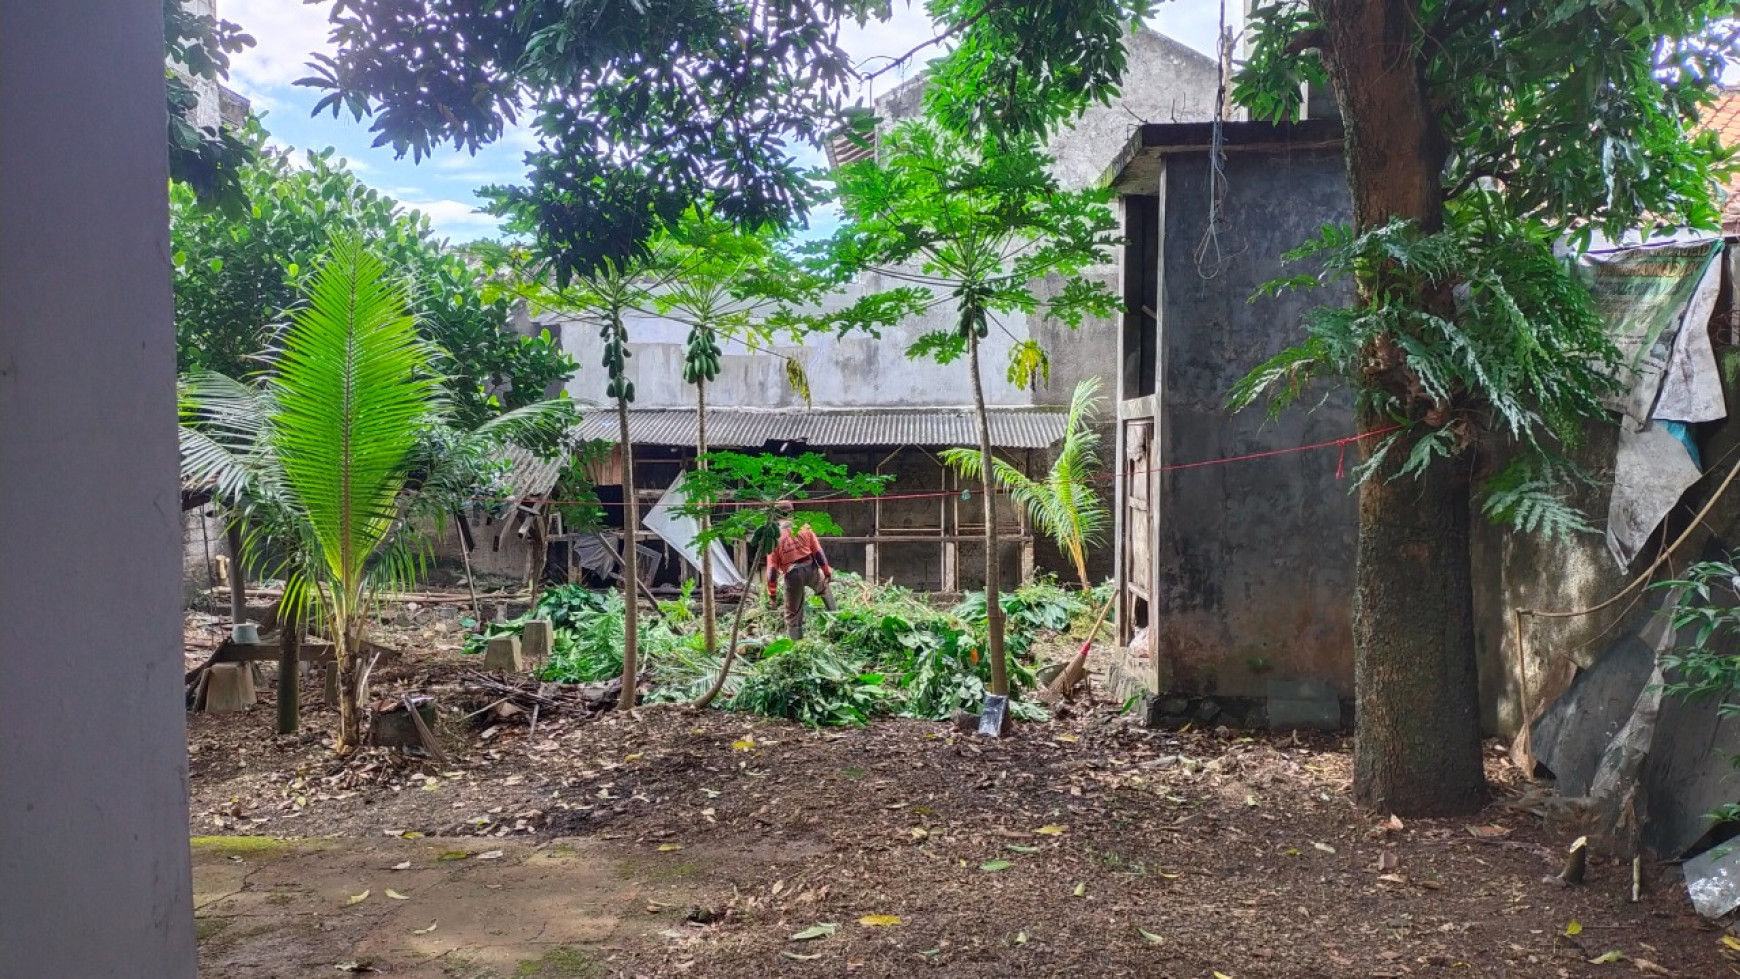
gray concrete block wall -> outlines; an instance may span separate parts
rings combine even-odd
[[[1352,695],[1351,603],[1354,563],[1355,511],[1350,472],[1357,454],[1332,449],[1163,473],[1159,481],[1155,646],[1162,674],[1178,690],[1236,696],[1263,697],[1270,679],[1327,679],[1343,697]],[[1226,407],[1232,384],[1263,360],[1304,337],[1301,315],[1313,305],[1345,301],[1345,291],[1295,293],[1249,302],[1261,283],[1299,270],[1282,266],[1279,256],[1307,239],[1323,223],[1347,218],[1349,203],[1340,149],[1234,152],[1227,158],[1218,242],[1209,238],[1210,169],[1207,153],[1179,153],[1166,158],[1159,380],[1159,464],[1173,466],[1311,444],[1347,436],[1354,431],[1350,398],[1344,390],[1328,390],[1328,400],[1313,410],[1316,398],[1271,420],[1260,407],[1233,414]],[[1222,263],[1198,260],[1218,247]]]

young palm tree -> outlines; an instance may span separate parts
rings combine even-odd
[[[318,609],[333,643],[340,680],[340,749],[361,743],[361,700],[367,671],[359,656],[367,607],[378,587],[409,582],[420,565],[420,553],[401,532],[405,484],[424,432],[444,404],[427,345],[414,329],[406,289],[359,240],[335,238],[272,355],[274,370],[257,388],[211,375],[196,375],[184,384],[183,478],[212,483],[226,496],[245,499],[256,525],[255,540],[265,537],[284,550],[287,605]]]
[[[213,373],[196,374],[183,380],[181,441],[183,481],[213,487],[214,495],[244,508],[251,527],[250,551],[267,541],[283,562],[287,603],[296,613],[317,609],[334,645],[340,677],[340,749],[359,744],[368,665],[360,657],[366,612],[378,591],[408,587],[420,572],[426,548],[405,518],[424,509],[442,513],[452,502],[433,498],[465,486],[467,464],[506,439],[544,433],[573,419],[567,401],[541,402],[500,416],[468,433],[447,428],[448,404],[431,369],[431,350],[414,329],[404,285],[360,241],[336,238],[272,356],[274,371],[259,384],[246,384]],[[443,454],[431,455],[431,444],[447,447]]]
[[[1094,376],[1081,381],[1072,392],[1063,444],[1055,461],[1042,479],[1035,480],[1004,460],[993,460],[993,474],[998,485],[1029,514],[1035,525],[1072,558],[1083,588],[1091,587],[1086,568],[1085,549],[1101,542],[1110,517],[1106,504],[1090,485],[1098,470],[1101,435],[1092,427],[1100,409],[1100,379]],[[968,478],[982,478],[982,456],[980,450],[960,448],[943,451],[941,458]]]

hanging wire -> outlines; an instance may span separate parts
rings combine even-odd
[[[1215,279],[1238,253],[1227,254],[1220,237],[1225,223],[1225,203],[1228,187],[1225,167],[1224,130],[1231,66],[1232,35],[1227,24],[1226,0],[1220,0],[1219,13],[1217,72],[1217,89],[1212,122],[1212,131],[1209,158],[1207,227],[1193,255],[1198,275],[1204,279]]]

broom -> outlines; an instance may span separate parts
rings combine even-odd
[[[1115,599],[1115,594],[1101,608],[1086,638],[1075,655],[1068,664],[1039,695],[1042,702],[1051,703],[1067,695],[1082,679],[1085,674],[1085,662],[1100,627],[1103,623]]]

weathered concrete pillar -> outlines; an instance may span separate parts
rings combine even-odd
[[[553,637],[552,621],[543,619],[533,619],[526,623],[521,635],[521,648],[523,664],[529,668],[535,669],[547,663],[552,651]]]
[[[251,664],[239,663],[216,664],[210,668],[206,689],[204,710],[208,713],[223,713],[238,712],[253,707],[257,702],[257,690]]]
[[[498,636],[488,640],[484,661],[484,670],[518,672],[524,668],[520,637],[516,636]]]
[[[169,239],[162,0],[0,0],[0,286],[0,512],[12,517],[0,542],[0,780],[0,971],[7,976],[194,978],[195,952],[188,831],[180,611],[179,506]]]

